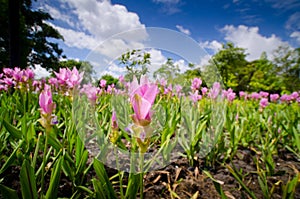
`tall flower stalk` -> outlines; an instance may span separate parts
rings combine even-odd
[[[43,163],[42,167],[41,186],[41,194],[43,194],[44,190],[44,178],[46,163],[46,158],[48,142],[48,135],[50,134],[53,124],[57,124],[57,120],[56,116],[52,114],[54,111],[56,107],[55,103],[53,101],[52,97],[52,93],[49,86],[45,84],[44,90],[40,93],[39,100],[41,118],[38,120],[45,129],[45,141],[44,146]]]

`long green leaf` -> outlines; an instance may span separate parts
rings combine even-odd
[[[22,167],[20,173],[20,177],[21,187],[22,197],[24,198],[37,199],[38,197],[38,195],[36,185],[36,181],[34,173],[34,169],[31,166],[28,160],[25,159],[22,165]]]
[[[57,161],[57,162],[53,168],[50,179],[50,182],[49,187],[46,194],[46,199],[53,199],[57,198],[57,196],[58,190],[60,177],[62,166],[61,167],[63,159],[61,156]]]
[[[18,199],[18,195],[16,191],[17,190],[14,190],[8,187],[1,184],[0,185],[0,192],[5,199]]]
[[[12,125],[4,119],[3,120],[3,124],[9,133],[14,137],[18,139],[21,139],[22,138],[22,134],[21,130],[17,129],[16,127]]]
[[[19,149],[23,143],[23,141],[20,142],[20,143],[14,150],[6,161],[2,167],[0,171],[0,175],[13,163],[16,158],[16,153]]]

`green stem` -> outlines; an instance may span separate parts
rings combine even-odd
[[[43,196],[44,190],[44,178],[46,163],[47,146],[48,144],[48,132],[46,129],[45,142],[44,146],[43,161],[42,171],[41,182],[41,193]]]
[[[116,164],[118,172],[119,179],[120,193],[121,198],[124,198],[123,187],[123,186],[122,182],[123,178],[121,174],[120,168],[119,167],[118,152],[116,147],[114,147],[114,151],[116,159]]]
[[[144,153],[141,153],[140,151],[140,173],[141,171],[140,176],[140,199],[143,199],[143,189],[144,191],[143,184],[144,168]]]

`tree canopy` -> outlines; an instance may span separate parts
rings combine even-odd
[[[13,67],[17,66],[21,68],[25,68],[29,66],[40,65],[44,68],[49,69],[57,69],[59,60],[62,56],[62,49],[60,49],[57,43],[53,42],[53,39],[63,39],[59,32],[46,22],[53,19],[48,13],[41,10],[32,10],[32,0],[0,0],[0,29],[1,27],[0,36],[0,67]]]

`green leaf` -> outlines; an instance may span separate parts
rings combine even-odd
[[[57,198],[57,194],[59,185],[60,175],[62,167],[62,165],[61,167],[63,159],[61,156],[57,161],[55,165],[52,170],[49,187],[46,194],[46,199],[53,198],[53,199]]]
[[[22,197],[24,198],[37,199],[38,197],[36,185],[36,181],[34,173],[34,169],[31,166],[28,160],[25,159],[22,165],[22,167],[20,173],[20,178]]]
[[[106,197],[109,198],[117,198],[115,194],[115,192],[112,186],[111,182],[110,182],[105,169],[104,166],[99,160],[95,159],[94,158],[93,166],[96,173],[100,181],[100,182],[104,183],[102,185],[105,192]]]
[[[3,195],[1,196],[7,199],[18,199],[18,195],[16,191],[17,190],[14,190],[6,186],[0,184],[0,193]]]
[[[21,139],[22,138],[22,134],[21,130],[17,129],[16,127],[12,125],[4,119],[3,122],[3,124],[9,133],[14,137],[18,139]]]
[[[15,161],[16,157],[16,153],[19,149],[23,143],[23,141],[20,142],[20,143],[14,150],[6,161],[2,167],[0,171],[0,175]]]

